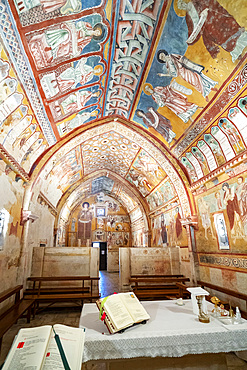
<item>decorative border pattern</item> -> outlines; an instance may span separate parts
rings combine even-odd
[[[198,135],[204,130],[215,117],[218,114],[223,110],[228,102],[236,96],[239,92],[247,83],[247,65],[246,63],[242,69],[230,83],[225,90],[215,102],[207,111],[204,115],[195,125],[189,132],[187,135],[181,138],[181,142],[177,145],[173,152],[178,158],[181,155]]]
[[[24,49],[20,43],[19,36],[17,30],[12,25],[16,23],[11,21],[12,15],[7,4],[6,4],[5,0],[0,0],[0,35],[2,36],[5,47],[6,47],[12,62],[14,65],[18,78],[21,82],[24,88],[33,110],[36,116],[38,122],[49,145],[50,146],[55,144],[57,140],[56,139],[50,123],[46,114],[43,107],[43,104],[40,97],[37,92],[34,80],[29,67],[26,61],[27,60],[24,54]]]
[[[153,0],[151,6],[151,2],[142,0],[138,1],[130,1],[128,0],[124,2],[120,0],[116,25],[116,44],[110,68],[110,77],[107,89],[106,102],[104,110],[105,116],[117,114],[125,118],[129,118],[131,107],[136,95],[136,91],[150,48],[153,37],[157,26],[157,22],[163,2],[160,0]]]
[[[0,146],[0,154],[3,158],[6,162],[10,164],[11,167],[16,174],[20,175],[22,179],[26,182],[29,182],[30,180],[30,179],[28,175],[25,171],[17,162],[5,149],[2,145],[1,143]]]
[[[220,268],[224,268],[239,271],[247,272],[247,256],[239,256],[235,255],[231,256],[230,255],[208,254],[199,254],[199,264],[211,267]]]

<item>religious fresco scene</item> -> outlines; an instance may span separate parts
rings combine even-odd
[[[95,268],[93,274],[99,276],[99,257],[92,243],[105,243],[107,256],[107,272],[119,272],[124,290],[131,273],[142,274],[185,274],[193,285],[202,280],[246,295],[247,275],[247,15],[246,0],[68,0],[0,0],[0,269],[4,275],[0,283],[0,293],[7,287],[22,284],[31,273],[41,275],[46,269],[36,267],[42,251],[44,263],[50,252],[72,257],[81,254],[88,257],[82,268],[71,262],[70,269],[79,275],[90,274],[88,265]],[[246,303],[240,301],[239,305],[246,312]],[[54,266],[54,271],[63,271]]]
[[[80,204],[73,209],[70,215],[67,233],[68,240],[65,244],[73,247],[78,245],[78,241],[81,246],[86,246],[87,243],[96,242],[107,242],[110,249],[114,247],[123,246],[129,246],[130,231],[129,218],[125,211],[118,202],[114,201],[110,196],[105,196],[103,192],[92,197],[86,198],[82,205]]]
[[[152,218],[153,228],[153,244],[161,247],[174,246],[178,245],[187,247],[187,243],[186,230],[182,227],[181,218],[181,208],[172,204],[170,209]]]

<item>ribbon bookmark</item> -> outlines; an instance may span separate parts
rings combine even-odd
[[[103,307],[105,303],[108,298],[108,296],[104,298],[103,298],[100,305],[99,316],[100,320],[104,321],[102,320],[104,320],[106,316],[105,311],[103,314]],[[104,314],[104,318],[103,316]]]
[[[55,331],[53,327],[53,331],[55,335],[55,337],[54,337],[57,344],[57,346],[59,350],[59,351],[63,364],[65,370],[71,370],[70,366],[69,365],[65,354],[63,349],[61,341],[58,334],[57,335]]]

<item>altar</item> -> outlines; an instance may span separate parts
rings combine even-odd
[[[95,303],[85,304],[82,311],[79,325],[86,328],[86,336],[84,349],[83,362],[94,360],[110,360],[123,359],[169,357],[171,358],[180,357],[191,354],[211,354],[236,351],[243,351],[247,350],[247,322],[245,319],[240,325],[224,324],[216,318],[211,317],[210,323],[201,323],[193,312],[192,307],[191,300],[184,300],[184,305],[179,307],[176,303],[176,299],[171,301],[146,301],[142,303],[151,318],[146,324],[142,324],[126,329],[123,333],[109,334],[105,325],[99,318],[99,312]],[[208,310],[212,310],[212,304],[208,303]]]

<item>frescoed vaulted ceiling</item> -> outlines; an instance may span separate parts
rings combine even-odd
[[[225,171],[230,161],[245,159],[241,156],[247,146],[247,94],[246,90],[247,14],[246,0],[4,0],[0,0],[0,155],[4,157],[13,171],[26,182],[34,180],[39,176],[44,180],[42,191],[56,206],[62,197],[75,191],[73,205],[90,185],[90,192],[104,184],[103,178],[112,179],[112,192],[117,200],[125,202],[128,212],[135,207],[138,198],[144,199],[151,212],[160,205],[177,199],[184,204],[185,194],[181,181],[192,186],[200,186],[202,180],[211,177],[221,169]],[[51,188],[55,183],[56,193],[51,194]]]

